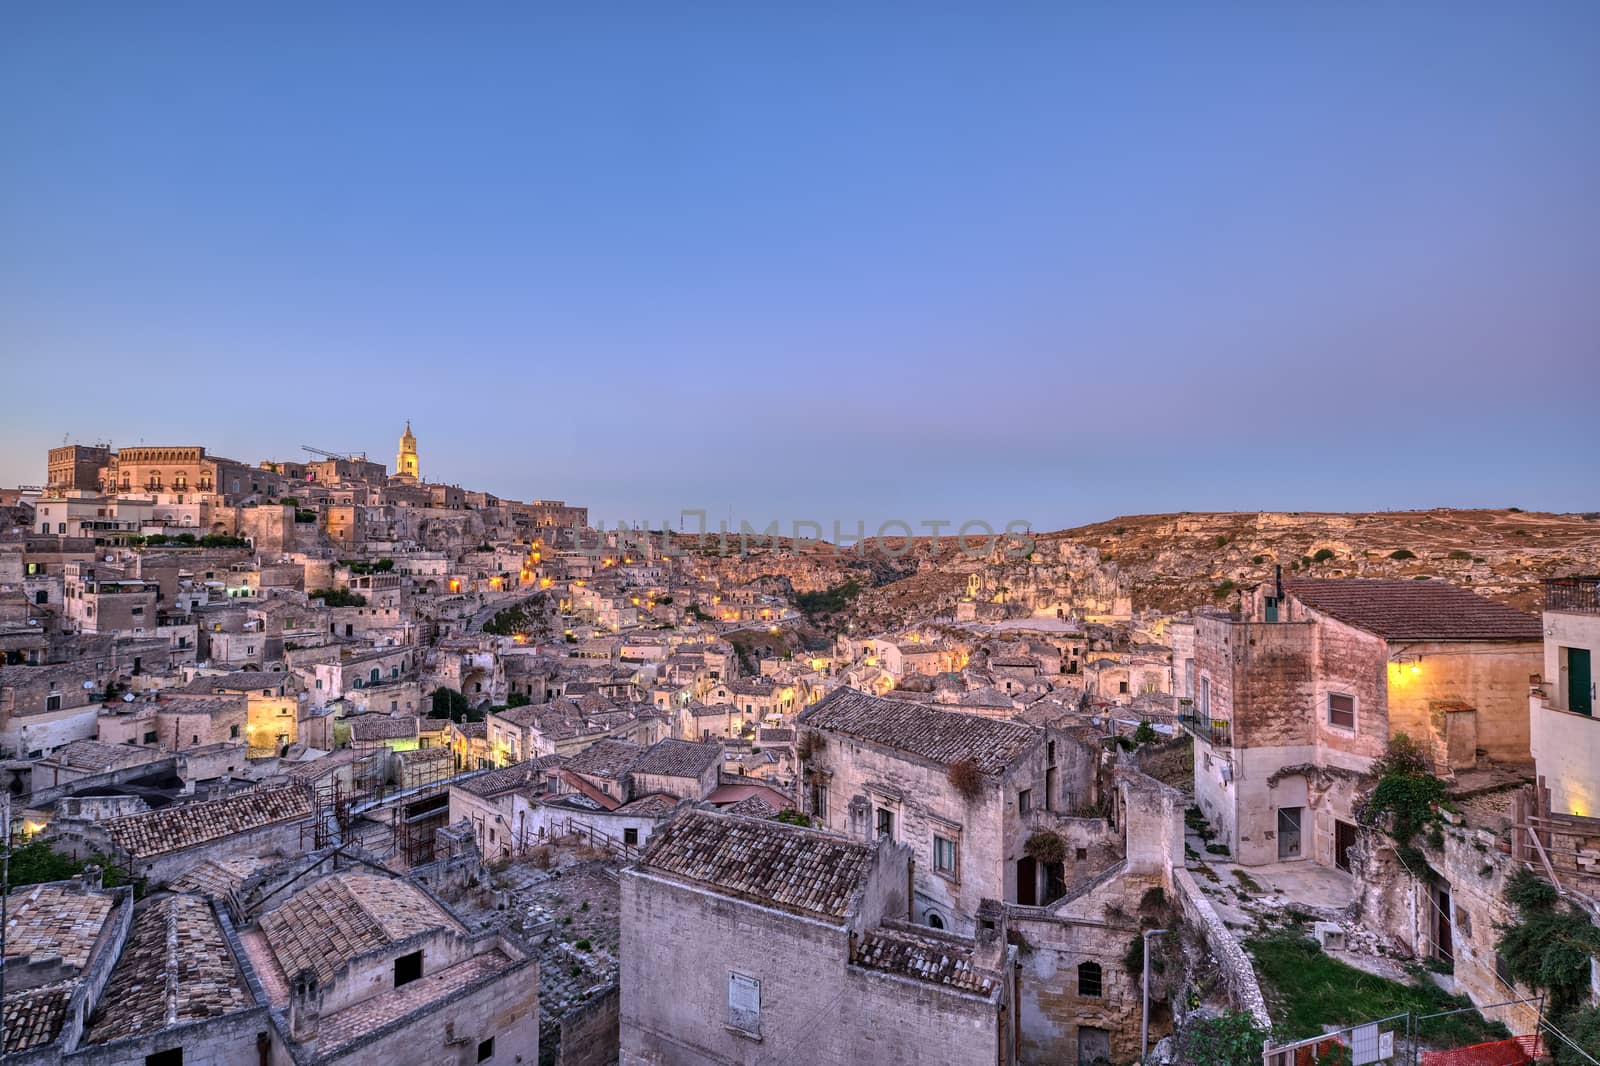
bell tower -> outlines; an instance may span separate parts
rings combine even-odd
[[[396,459],[396,476],[410,479],[414,481],[420,480],[419,458],[418,458],[416,441],[408,419],[405,431],[399,442],[399,449]]]

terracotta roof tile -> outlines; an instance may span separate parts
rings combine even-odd
[[[1283,582],[1286,593],[1311,609],[1381,637],[1394,640],[1444,640],[1543,641],[1541,619],[1487,599],[1445,581],[1404,581],[1388,579],[1294,579]]]
[[[1043,740],[1042,732],[1030,726],[957,712],[944,711],[908,701],[878,698],[848,687],[836,690],[800,715],[798,722],[812,728],[874,742],[944,766],[970,758],[985,773],[1000,772]]]
[[[826,919],[839,920],[851,913],[872,862],[874,846],[777,822],[702,811],[687,811],[653,834],[638,868],[708,885],[724,895]]]
[[[177,805],[111,820],[104,824],[105,830],[117,845],[134,857],[146,858],[182,850],[270,824],[308,817],[313,811],[313,798],[310,789],[303,784],[291,784],[258,788],[220,799]]]
[[[991,995],[997,985],[998,975],[978,971],[973,965],[973,946],[953,937],[915,933],[900,929],[876,928],[866,932],[855,945],[850,962],[859,967],[888,972],[985,996]]]
[[[459,923],[423,892],[401,879],[366,873],[344,873],[323,878],[302,890],[260,919],[260,925],[284,974],[291,977],[308,968],[326,983],[348,960],[425,931],[443,927],[459,927]]]
[[[664,739],[646,749],[631,766],[630,772],[669,776],[698,777],[722,760],[722,750],[719,744],[697,743],[674,739]]]

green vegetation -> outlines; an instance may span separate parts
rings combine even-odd
[[[1411,872],[1420,873],[1427,863],[1411,842],[1417,834],[1431,828],[1436,830],[1438,818],[1436,806],[1444,798],[1445,784],[1432,775],[1429,760],[1419,745],[1403,732],[1393,737],[1385,755],[1374,764],[1373,771],[1380,779],[1358,819],[1363,825],[1376,826],[1387,816],[1387,832],[1396,843],[1396,853]]]
[[[1208,843],[1205,847],[1206,853],[1223,857],[1230,857],[1232,852],[1226,844]]]
[[[1214,540],[1214,547],[1218,549],[1226,547],[1230,542],[1231,538],[1224,534],[1218,534]]]
[[[1590,979],[1590,958],[1600,954],[1600,931],[1581,911],[1562,901],[1553,885],[1525,869],[1517,871],[1506,883],[1505,898],[1517,909],[1517,923],[1501,927],[1497,948],[1509,973],[1520,983],[1547,992],[1552,1010],[1559,1013],[1574,1007],[1585,997]]]
[[[810,617],[822,614],[831,614],[845,609],[855,600],[861,591],[861,585],[852,578],[839,585],[824,591],[797,594],[795,601],[797,608]]]
[[[296,508],[295,512],[294,521],[298,524],[309,524],[318,522],[318,512],[313,509],[308,509]]]
[[[531,705],[531,697],[524,693],[514,693],[509,693],[506,707],[513,708]]]
[[[1417,557],[1415,553],[1407,549],[1402,548],[1390,553],[1388,557],[1392,560],[1400,561],[1416,559]]]
[[[715,621],[713,617],[705,612],[696,604],[690,604],[686,609],[686,613],[696,621],[705,622]]]
[[[36,840],[13,848],[10,861],[10,887],[15,889],[21,886],[77,878],[86,866],[97,865],[103,868],[103,884],[109,888],[128,883],[122,872],[111,864],[112,860],[97,852],[85,860],[78,860],[52,850],[46,841]]]
[[[811,818],[799,811],[792,809],[786,809],[773,816],[772,820],[792,825],[808,828],[812,826]]]
[[[1332,549],[1326,548],[1320,549],[1311,556],[1309,561],[1314,564],[1322,563],[1334,559],[1336,554]]]
[[[501,636],[513,636],[520,633],[525,634],[534,631],[540,624],[544,599],[543,594],[537,594],[526,601],[498,611],[482,627],[485,632]]]
[[[1473,557],[1470,552],[1462,550],[1454,550],[1449,552],[1447,558],[1453,561],[1471,561]]]
[[[1146,721],[1140,722],[1133,735],[1133,739],[1136,745],[1143,745],[1151,743],[1158,739],[1158,735],[1151,724]]]
[[[1050,865],[1063,863],[1066,856],[1066,840],[1058,834],[1049,830],[1036,830],[1029,837],[1025,844],[1024,853],[1038,862]]]
[[[1259,554],[1252,556],[1251,560],[1252,564],[1261,565],[1267,561],[1267,556],[1265,555]]]
[[[484,717],[483,712],[473,709],[463,694],[451,688],[441,686],[433,692],[429,717],[436,719],[448,719],[457,723],[472,721],[482,721]]]
[[[1213,588],[1213,593],[1214,597],[1219,599],[1224,598],[1232,593],[1238,587],[1236,582],[1231,579],[1225,579]]]
[[[1204,1063],[1208,1066],[1259,1066],[1269,1033],[1257,1027],[1252,1016],[1245,1011],[1229,1011],[1221,1015],[1202,1020],[1186,1027],[1182,1034],[1183,1062]]]
[[[354,560],[340,560],[341,564],[347,567],[354,575],[365,575],[391,572],[395,565],[393,558],[382,558],[373,562],[369,562]]]
[[[1292,1040],[1321,1034],[1324,1024],[1348,1026],[1409,1011],[1421,1015],[1472,1007],[1467,998],[1450,996],[1423,977],[1408,985],[1365,972],[1324,954],[1315,940],[1293,930],[1246,941],[1279,1027],[1278,1036]],[[1488,1022],[1473,1010],[1423,1022],[1421,1031],[1424,1041],[1460,1046],[1506,1038],[1510,1035],[1503,1025]]]
[[[1570,1010],[1555,1017],[1554,1023],[1564,1034],[1581,1048],[1590,1049],[1600,1049],[1600,1006]],[[1557,1040],[1549,1039],[1545,1041],[1552,1051],[1557,1066],[1587,1066],[1588,1060],[1579,1057],[1578,1053]]]
[[[176,546],[214,548],[249,547],[249,542],[245,538],[221,534],[210,534],[198,537],[190,533],[184,533],[169,537],[163,534],[153,534],[146,536],[133,535],[128,538],[128,545],[134,547],[171,545]]]
[[[315,599],[319,598],[324,601],[325,606],[332,607],[361,607],[367,605],[367,599],[361,594],[345,589],[321,589],[312,591],[308,594],[309,598]]]
[[[1252,893],[1260,894],[1264,893],[1264,889],[1253,877],[1243,870],[1235,869],[1233,873],[1241,888]]]

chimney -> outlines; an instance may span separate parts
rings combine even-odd
[[[288,1016],[290,1042],[300,1045],[313,1043],[319,1035],[323,990],[314,971],[304,968],[293,978]]]
[[[103,882],[103,867],[91,864],[84,867],[80,876],[81,889],[85,895],[91,895],[101,890]]]
[[[1003,969],[1008,944],[1007,935],[1007,920],[1004,906],[1000,901],[986,898],[981,901],[976,916],[977,920],[973,961],[975,968],[995,972]]]

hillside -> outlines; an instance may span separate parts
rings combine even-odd
[[[942,553],[939,562],[924,561],[921,572],[882,585],[862,598],[859,621],[883,626],[947,610],[964,588],[966,574],[979,569],[993,587],[1006,587],[1017,600],[1011,611],[1024,614],[1054,589],[1116,585],[1126,592],[1136,610],[1172,611],[1235,601],[1239,590],[1270,578],[1277,564],[1286,572],[1328,577],[1442,578],[1526,610],[1538,610],[1540,578],[1600,571],[1600,515],[1554,514],[1504,510],[1437,510],[1367,513],[1185,513],[1131,516],[1035,536],[1036,554],[1029,561],[978,561]]]

